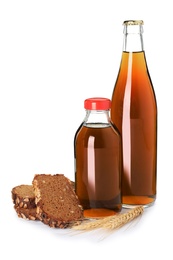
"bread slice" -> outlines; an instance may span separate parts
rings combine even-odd
[[[23,218],[29,220],[38,220],[37,216],[35,200],[35,196],[33,186],[31,185],[22,184],[13,188],[11,192],[12,194],[12,199],[14,204],[14,208],[18,216],[18,217]]]
[[[31,209],[36,207],[35,201],[35,197],[34,190],[32,185],[27,185],[24,184],[17,186],[13,188],[11,192],[12,194],[12,199],[15,206],[16,207],[27,209]]]
[[[49,174],[36,174],[33,180],[33,184],[35,195],[35,200],[37,207],[37,213],[38,217],[43,223],[52,227],[66,228],[73,222],[83,219],[83,211],[78,199],[76,195],[74,190],[74,186],[70,180],[62,174],[57,174],[53,175]]]

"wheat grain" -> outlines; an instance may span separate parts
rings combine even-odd
[[[117,229],[123,226],[131,221],[136,218],[143,213],[144,209],[144,207],[142,206],[138,206],[124,213],[116,215],[117,216],[112,216],[97,220],[86,222],[85,221],[79,225],[76,225],[72,226],[72,229],[76,230],[80,230],[87,231],[92,230],[98,228],[108,229],[110,230]]]

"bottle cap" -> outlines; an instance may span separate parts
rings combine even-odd
[[[127,20],[122,23],[125,25],[143,25],[144,24],[143,20]]]
[[[109,110],[111,106],[111,100],[107,98],[97,97],[93,97],[95,98],[89,98],[84,101],[84,108],[88,110]]]

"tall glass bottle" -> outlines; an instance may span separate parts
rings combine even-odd
[[[118,129],[122,137],[123,162],[122,183],[122,202],[125,207],[130,207],[138,204],[148,206],[153,204],[156,198],[156,176],[157,154],[157,108],[156,99],[147,64],[143,44],[143,21],[139,20],[130,20],[124,22],[124,39],[122,57],[119,71],[112,95],[111,119]]]

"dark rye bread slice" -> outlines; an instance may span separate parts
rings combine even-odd
[[[16,207],[27,209],[31,209],[36,207],[35,200],[35,196],[33,186],[31,185],[22,184],[22,185],[17,186],[13,188],[11,192],[12,194],[12,199],[15,206]]]
[[[33,184],[35,195],[35,200],[37,207],[37,213],[38,217],[43,223],[52,227],[66,228],[73,222],[83,219],[83,211],[78,199],[76,195],[74,190],[74,186],[70,180],[62,174],[57,174],[53,175],[49,174],[36,174],[33,180]]]
[[[29,220],[38,220],[36,211],[35,196],[33,186],[31,185],[21,184],[23,185],[19,185],[13,188],[11,192],[12,194],[12,199],[14,204],[14,208],[18,216],[18,217]]]

